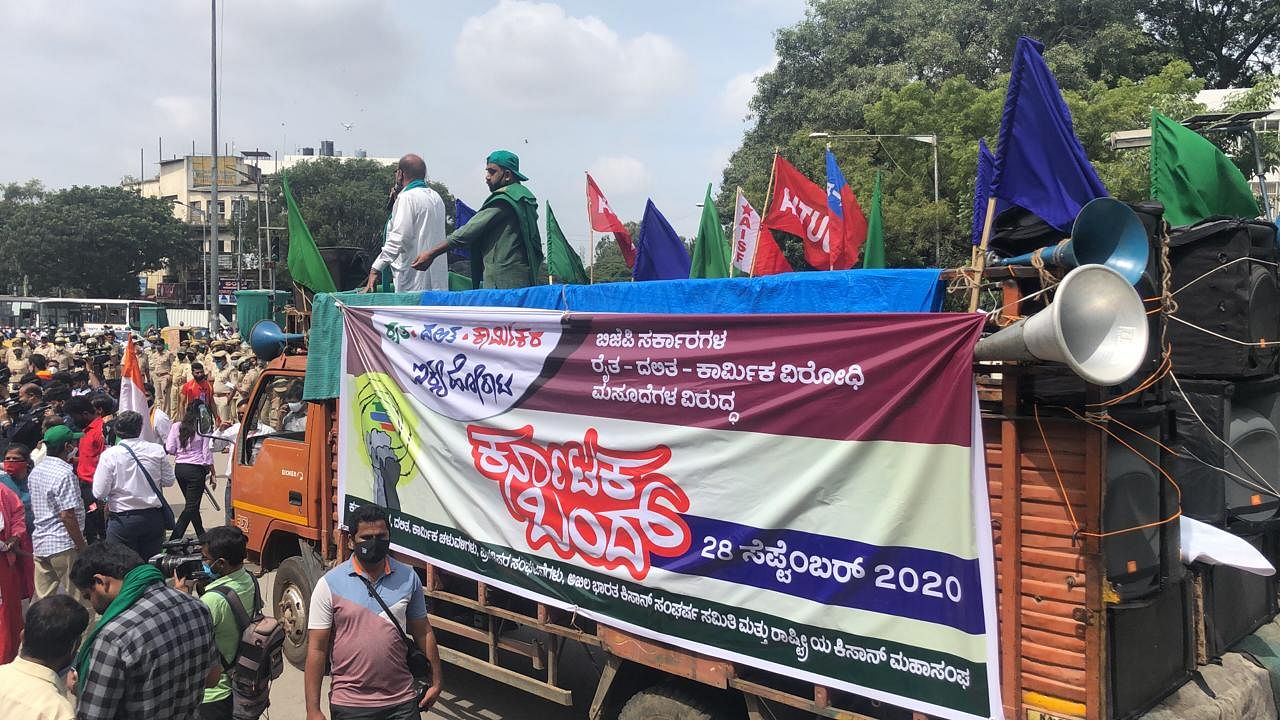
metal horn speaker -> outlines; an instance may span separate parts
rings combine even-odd
[[[1149,252],[1148,234],[1137,214],[1125,204],[1112,198],[1097,198],[1086,204],[1075,219],[1069,240],[1028,253],[996,261],[993,265],[1030,265],[1036,255],[1048,266],[1071,268],[1092,264],[1104,265],[1118,272],[1133,286],[1138,283],[1147,267]]]
[[[1039,360],[1063,363],[1088,382],[1103,386],[1116,385],[1130,378],[1141,366],[1146,356],[1149,337],[1147,317],[1141,300],[1133,287],[1121,273],[1103,264],[1082,265],[1069,272],[1057,287],[1055,300],[1043,310],[979,341],[974,350],[976,360]]]
[[[289,342],[303,340],[304,334],[286,333],[272,320],[261,320],[254,325],[249,336],[249,345],[257,357],[265,361],[269,361],[281,355]]]

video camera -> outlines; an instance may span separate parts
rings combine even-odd
[[[184,537],[163,542],[161,546],[162,550],[148,560],[149,564],[161,571],[166,578],[179,577],[198,586],[202,586],[212,579],[203,569],[204,561],[200,551],[201,542],[195,537]]]

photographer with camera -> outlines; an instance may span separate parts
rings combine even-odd
[[[125,718],[156,720],[189,720],[196,716],[205,688],[217,681],[210,669],[217,660],[211,616],[203,602],[167,585],[164,574],[125,546],[109,541],[86,548],[71,570],[71,578],[81,595],[101,616],[77,656],[79,699],[77,711],[78,720],[114,720]]]
[[[233,608],[229,593],[234,593],[239,606],[239,612],[248,618],[258,615],[263,605],[257,580],[243,567],[248,539],[240,529],[232,526],[210,528],[200,539],[200,552],[203,563],[203,572],[210,580],[200,593],[200,599],[209,609],[213,622],[213,635],[219,657],[215,667],[219,677],[217,684],[205,690],[199,716],[201,720],[230,720],[233,716],[233,686],[227,671],[233,667],[244,629],[237,618],[237,608]],[[186,590],[188,581],[175,573],[175,588]]]
[[[16,442],[33,448],[41,440],[41,425],[47,406],[43,401],[43,390],[38,384],[26,383],[19,388],[17,399],[6,404],[0,410],[0,440],[6,444]]]
[[[173,467],[169,462],[164,448],[160,444],[140,439],[144,418],[136,411],[124,411],[115,416],[113,426],[120,441],[103,452],[93,476],[92,494],[105,502],[108,513],[106,537],[109,541],[122,543],[146,559],[159,552],[166,532],[173,520],[172,510],[163,497],[160,488],[173,486],[176,481]]]

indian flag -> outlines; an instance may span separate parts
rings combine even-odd
[[[121,411],[131,410],[139,413],[144,419],[141,439],[158,443],[162,442],[153,426],[144,388],[144,382],[132,335],[129,336],[121,366],[121,381],[119,407]]]

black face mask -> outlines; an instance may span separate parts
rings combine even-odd
[[[355,543],[355,552],[361,563],[367,565],[375,565],[381,563],[386,559],[390,546],[390,542],[389,538],[373,538]]]

